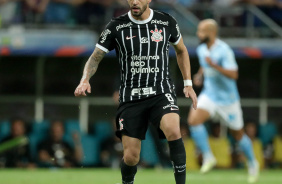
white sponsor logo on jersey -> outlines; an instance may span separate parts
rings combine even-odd
[[[152,41],[158,42],[163,41],[163,37],[161,33],[162,33],[162,32],[161,28],[160,30],[156,29],[153,31],[154,30],[149,31],[153,34],[152,35],[151,37]]]
[[[130,59],[135,60],[153,60],[160,59],[159,55],[149,56],[142,56],[134,55],[130,57],[132,58]]]
[[[131,71],[133,75],[140,73],[148,73],[146,74],[151,73],[158,73],[159,72],[159,68],[157,67],[151,67],[145,68],[139,67],[141,68],[131,68]]]
[[[173,110],[179,110],[179,107],[177,105],[169,104],[163,107],[163,109],[171,108],[169,109]]]
[[[168,26],[169,22],[167,21],[157,20],[153,20],[152,19],[151,24],[159,24]]]
[[[112,33],[111,32],[109,29],[107,29],[102,32],[100,38],[101,36],[101,41],[99,42],[104,43],[108,35]]]
[[[130,63],[132,75],[138,74],[141,73],[155,73],[159,72],[159,68],[157,67],[153,67],[147,66],[149,67],[144,67],[146,64],[146,62],[141,60],[135,60],[137,61],[133,61]],[[136,59],[133,55],[132,58],[132,59]],[[151,56],[145,56],[149,58]],[[141,55],[140,57],[142,57]]]
[[[117,26],[116,25],[116,29],[117,31],[122,28],[129,27],[133,25],[130,21],[129,23],[125,24],[121,24]]]
[[[146,37],[142,37],[141,39],[141,43],[148,43],[148,38]]]
[[[126,39],[127,40],[129,40],[137,36],[133,36],[131,37],[127,36]]]
[[[155,92],[152,87],[148,87],[146,88],[133,88],[131,92],[131,96],[136,96],[136,95],[138,96],[143,95],[147,95],[156,94],[156,90]]]

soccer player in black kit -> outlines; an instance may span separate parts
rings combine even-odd
[[[180,32],[179,27],[175,19],[168,14],[150,9],[149,4],[152,0],[127,0],[131,10],[126,14],[112,19],[100,36],[99,40],[94,51],[86,63],[81,81],[75,91],[75,96],[86,96],[86,90],[89,94],[91,91],[89,80],[96,72],[99,64],[105,54],[111,50],[115,49],[119,60],[121,74],[120,97],[120,104],[117,113],[116,122],[117,128],[116,135],[121,138],[124,150],[123,160],[121,164],[122,184],[133,184],[139,160],[141,147],[141,140],[145,140],[145,134],[148,127],[148,122],[152,123],[158,130],[159,137],[168,139],[170,151],[170,156],[173,167],[176,184],[184,184],[186,179],[186,156],[184,147],[180,132],[180,121],[174,86],[169,73],[169,57],[168,55],[170,43],[173,45],[176,52],[177,60],[180,69],[184,80],[184,90],[185,97],[192,99],[194,109],[197,109],[197,98],[192,86],[189,57]]]

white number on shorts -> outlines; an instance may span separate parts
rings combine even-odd
[[[174,100],[172,96],[170,96],[172,95],[168,93],[166,94],[165,95],[170,103],[174,103]]]

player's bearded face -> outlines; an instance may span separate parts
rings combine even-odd
[[[130,4],[130,6],[131,14],[136,17],[140,17],[145,11],[147,8],[147,3],[145,3],[146,1],[145,2],[144,0],[144,5],[140,4],[142,5],[134,4],[135,3]]]
[[[207,36],[206,36],[202,38],[199,38],[200,42],[200,44],[204,43],[208,43],[210,40],[211,39]]]

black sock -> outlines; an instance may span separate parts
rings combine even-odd
[[[122,160],[121,165],[122,182],[122,184],[132,184],[134,183],[134,179],[135,175],[137,172],[137,165],[133,166],[129,166],[124,163],[124,160]]]
[[[182,142],[182,138],[180,138],[180,139],[172,141],[168,141],[170,150],[170,157],[172,162],[176,184],[185,184],[186,180],[186,154],[183,141]]]

